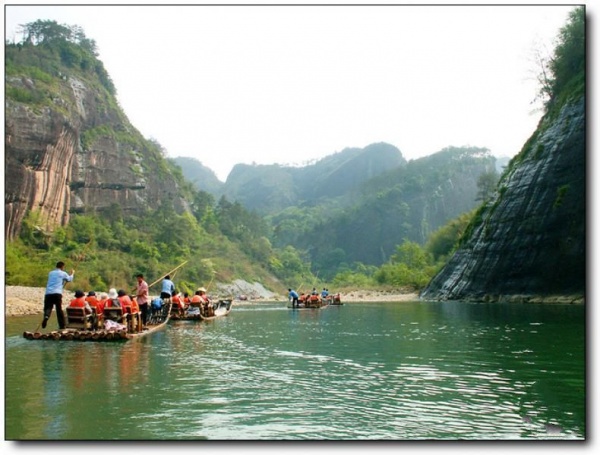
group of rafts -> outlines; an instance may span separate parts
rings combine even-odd
[[[169,298],[157,297],[151,300],[145,320],[135,297],[127,295],[124,291],[117,291],[113,289],[97,298],[93,290],[86,295],[80,291],[76,292],[75,299],[64,309],[66,328],[45,333],[39,332],[39,325],[34,332],[23,332],[24,338],[32,340],[122,341],[138,338],[154,332],[164,327],[169,320],[209,320],[228,315],[233,303],[233,299],[211,301],[204,288],[199,288],[190,299],[186,294],[178,293]]]
[[[320,308],[325,307],[329,305],[343,305],[341,298],[339,293],[335,294],[331,294],[325,289],[319,294],[314,287],[311,293],[300,293],[298,300],[298,306],[294,307],[293,305],[287,308],[294,308],[298,309],[305,308]]]

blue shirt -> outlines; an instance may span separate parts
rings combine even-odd
[[[294,298],[298,298],[299,296],[296,291],[293,290],[289,292],[289,297]]]
[[[58,268],[49,272],[47,284],[45,294],[62,294],[63,290],[64,282],[69,282],[73,280],[73,276],[62,270]]]
[[[164,279],[162,283],[162,291],[160,292],[163,292],[171,294],[174,289],[174,284],[171,280],[167,279]]]

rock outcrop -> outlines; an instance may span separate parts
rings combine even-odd
[[[10,97],[6,97],[5,176],[5,239],[11,239],[19,234],[24,217],[31,209],[39,212],[39,228],[43,231],[51,231],[57,226],[67,225],[70,214],[90,209],[101,212],[118,207],[123,213],[132,213],[167,202],[173,204],[178,212],[186,208],[184,201],[179,197],[177,183],[166,166],[158,146],[144,139],[129,122],[118,106],[114,97],[93,83],[76,77],[63,75],[52,79],[51,84],[25,76],[13,76],[6,79],[6,86],[27,93],[45,92],[49,99],[42,103],[23,102]]]
[[[480,208],[463,239],[462,244],[446,266],[441,270],[421,293],[420,298],[436,300],[582,302],[585,293],[586,267],[586,200],[585,99],[580,97],[562,106],[556,115],[544,117],[536,131],[520,153],[513,160],[500,181],[494,198]]]

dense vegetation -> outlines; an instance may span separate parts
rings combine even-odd
[[[495,180],[494,160],[487,149],[472,147],[450,147],[430,156],[410,161],[364,183],[353,204],[336,212],[332,211],[313,217],[313,224],[298,223],[293,227],[287,226],[285,233],[296,248],[308,251],[315,271],[322,270],[326,277],[330,277],[356,263],[361,263],[379,267],[392,259],[397,246],[406,240],[423,246],[431,234],[452,219],[474,208],[487,181],[481,179],[481,175],[491,175]],[[276,225],[280,234],[282,229]]]
[[[116,93],[116,89],[102,62],[97,59],[98,54],[95,41],[86,37],[80,26],[69,26],[48,20],[39,20],[32,23],[22,25],[23,40],[16,44],[7,43],[5,47],[5,76],[28,74],[35,79],[51,82],[54,77],[60,77],[67,72],[74,72],[82,74],[93,75],[112,96]],[[29,103],[38,103],[52,94],[48,92],[16,91],[10,88],[5,95]]]
[[[519,154],[510,161],[508,168],[509,169],[528,157],[539,158],[544,152],[544,148],[539,146],[533,149],[532,145],[538,137],[552,121],[566,102],[585,95],[586,85],[586,28],[585,7],[580,6],[574,8],[570,13],[566,24],[560,29],[557,39],[557,43],[552,55],[546,59],[542,59],[538,79],[540,86],[538,96],[545,100],[545,115],[543,121],[538,128],[525,144]]]

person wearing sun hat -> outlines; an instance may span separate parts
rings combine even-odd
[[[117,290],[115,288],[111,288],[108,293],[107,299],[106,299],[104,308],[110,308],[121,307]]]

